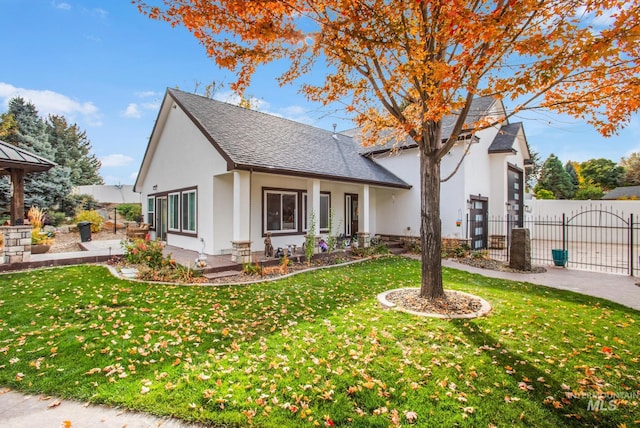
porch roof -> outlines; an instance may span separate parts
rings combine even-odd
[[[0,175],[8,175],[11,169],[20,169],[27,173],[30,172],[40,172],[48,170],[57,165],[55,163],[13,145],[0,140]]]
[[[373,161],[354,150],[354,144],[351,137],[342,135],[290,120],[169,88],[167,92],[226,160],[228,170],[240,169],[279,174],[321,178],[342,181],[362,183],[400,188],[412,187],[395,175]]]

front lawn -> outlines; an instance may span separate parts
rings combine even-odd
[[[606,301],[524,283],[499,280],[445,269],[446,288],[473,293],[488,300],[494,308],[489,316],[473,320],[440,320],[381,310],[374,296],[387,289],[419,285],[420,262],[391,257],[334,269],[313,272],[270,283],[228,287],[172,286],[129,282],[112,277],[104,267],[83,266],[0,275],[0,384],[19,390],[115,405],[217,425],[283,427],[343,425],[361,427],[400,425],[435,426],[629,426],[640,423],[640,313]]]

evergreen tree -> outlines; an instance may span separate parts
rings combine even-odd
[[[525,166],[526,176],[526,189],[534,189],[537,183],[539,177],[541,166],[540,158],[539,153],[533,150],[530,150],[530,162]]]
[[[613,161],[608,159],[601,158],[597,159],[591,159],[581,164],[581,171],[586,183],[594,185],[605,191],[610,190],[619,186],[624,174],[624,168],[618,165]]]
[[[13,117],[15,123],[3,137],[4,141],[29,151],[35,154],[55,162],[56,151],[48,141],[45,122],[38,116],[37,108],[30,102],[26,102],[21,97],[10,99],[8,115],[4,117]],[[37,206],[44,209],[50,209],[55,205],[61,202],[71,191],[70,169],[63,166],[57,166],[46,172],[25,174],[25,207]]]
[[[56,152],[55,157],[55,161],[58,165],[70,168],[70,176],[72,185],[77,186],[81,185],[104,184],[103,179],[99,176],[99,171],[101,164],[95,155],[91,153],[91,144],[86,135],[86,132],[80,130],[76,124],[68,125],[66,118],[62,116],[51,115],[48,119],[46,126],[49,141]]]
[[[579,174],[575,167],[575,163],[571,161],[567,161],[569,162],[566,162],[564,167],[571,179],[571,181],[574,186],[574,188],[578,188],[580,184],[579,175],[577,174]]]
[[[541,189],[543,189],[551,191],[557,199],[571,199],[575,191],[571,178],[567,172],[563,167],[561,161],[552,153],[542,166],[539,179],[536,188],[536,192]]]

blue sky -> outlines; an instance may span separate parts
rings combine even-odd
[[[229,72],[218,69],[195,38],[182,28],[172,28],[167,24],[147,19],[128,0],[0,0],[0,30],[3,60],[0,69],[0,112],[6,111],[8,100],[18,95],[34,103],[42,116],[59,113],[86,131],[94,152],[103,162],[101,173],[107,184],[133,184],[166,87],[175,87],[193,93],[199,81],[201,94],[204,86],[214,81],[226,85],[215,94],[217,99],[233,102],[234,98],[227,88],[234,78]],[[589,126],[578,121],[550,114],[527,112],[512,121],[525,121],[525,131],[531,147],[540,153],[543,160],[553,152],[564,162],[571,160],[579,161],[602,157],[617,161],[634,151],[640,151],[640,120],[636,116],[630,125],[616,137],[605,139]],[[352,127],[338,107],[331,108],[307,102],[294,86],[279,87],[274,79],[283,68],[273,65],[259,71],[247,93],[256,99],[260,110],[328,129],[336,122],[339,130]]]

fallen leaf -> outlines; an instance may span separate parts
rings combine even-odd
[[[56,400],[52,402],[48,405],[48,408],[54,408],[60,406],[61,402],[60,400]]]

